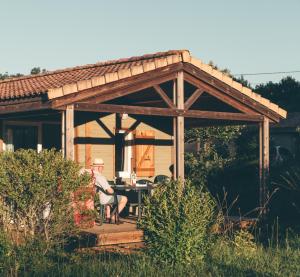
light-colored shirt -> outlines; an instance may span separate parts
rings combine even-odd
[[[96,186],[101,188],[105,191],[107,191],[111,187],[107,181],[107,180],[103,175],[98,172],[94,172],[95,184]],[[104,193],[101,190],[99,191],[100,203],[103,205],[108,203],[112,196]]]

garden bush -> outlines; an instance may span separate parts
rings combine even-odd
[[[145,216],[139,223],[144,230],[146,246],[150,257],[157,261],[172,264],[189,264],[203,262],[210,245],[212,237],[211,232],[212,225],[216,222],[217,216],[215,202],[209,193],[203,187],[195,187],[188,180],[184,183],[177,181],[171,181],[157,186],[152,196],[146,197],[145,202]]]
[[[39,239],[44,245],[44,253],[51,247],[62,243],[65,237],[75,230],[72,207],[72,194],[78,187],[87,185],[90,181],[90,177],[85,174],[79,174],[80,167],[75,163],[64,159],[60,153],[53,150],[48,151],[46,150],[39,153],[33,150],[21,150],[14,152],[5,152],[0,154],[0,222],[6,234],[17,244],[31,243],[33,241]]]

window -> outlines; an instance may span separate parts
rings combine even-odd
[[[8,125],[6,128],[6,138],[7,136],[6,145],[6,149],[10,151],[15,151],[19,149],[37,149],[38,147],[38,126],[20,126]]]

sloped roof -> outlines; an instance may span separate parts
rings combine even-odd
[[[141,56],[96,63],[53,71],[40,74],[24,76],[15,78],[11,78],[0,81],[0,99],[3,100],[46,94],[51,89],[57,88],[84,80],[88,80],[94,77],[107,75],[111,73],[118,72],[148,63],[155,62],[157,59],[174,55],[179,55],[182,51],[169,51],[167,52],[162,52]],[[173,62],[180,62],[178,59]]]
[[[286,111],[282,109],[277,105],[272,103],[267,99],[262,97],[248,88],[235,81],[227,75],[215,69],[211,66],[204,63],[200,60],[191,56],[189,50],[173,50],[169,51],[135,57],[104,62],[59,70],[36,75],[32,75],[0,81],[0,100],[4,100],[48,94],[49,99],[57,98],[62,96],[109,83],[163,67],[169,65],[182,62],[189,63],[203,71],[218,79],[254,100],[280,115],[282,117],[286,118]]]

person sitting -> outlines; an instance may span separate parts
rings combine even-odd
[[[100,158],[95,158],[91,168],[94,176],[95,182],[95,186],[101,189],[99,191],[100,204],[105,205],[107,205],[106,214],[106,219],[109,223],[112,216],[110,213],[110,207],[109,205],[114,203],[114,190],[109,184],[106,178],[102,174],[104,167],[104,161]],[[122,195],[117,195],[118,205],[118,210],[120,214],[122,210],[123,210],[126,205],[127,201],[127,197]]]

